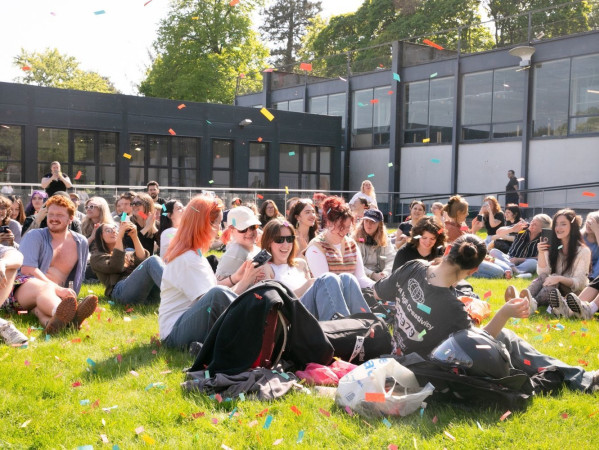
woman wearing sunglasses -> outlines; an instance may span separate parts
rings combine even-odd
[[[156,303],[160,301],[160,287],[164,265],[159,257],[150,255],[142,246],[135,225],[130,222],[121,222],[120,227],[115,224],[100,224],[95,233],[95,245],[90,258],[91,267],[105,287],[105,295],[122,304]],[[124,240],[125,236],[129,236],[133,243],[134,251],[125,252]]]
[[[88,240],[88,244],[91,246],[94,241],[95,235],[95,230],[102,224],[114,224],[110,211],[109,206],[105,199],[101,197],[92,197],[86,201],[85,206],[86,214],[81,226],[82,233]]]
[[[298,247],[295,230],[289,223],[280,219],[273,219],[265,227],[263,231],[261,246],[272,254],[272,259],[264,268],[266,278],[273,279],[282,283],[291,289],[310,313],[318,320],[331,320],[335,313],[339,313],[345,316],[355,313],[371,311],[362,294],[356,278],[348,274],[337,275],[330,273],[326,273],[315,279],[311,275],[305,260],[296,258]]]
[[[342,198],[336,196],[326,197],[322,205],[326,223],[325,231],[312,240],[306,250],[305,254],[310,270],[314,276],[318,277],[327,272],[338,274],[347,273],[355,276],[361,288],[371,287],[375,282],[366,276],[362,256],[354,240],[348,236],[354,222],[354,218],[349,207]]]
[[[144,249],[146,249],[151,256],[154,252],[155,238],[158,231],[155,219],[155,208],[153,199],[149,194],[143,193],[138,193],[131,202],[132,214],[130,221],[136,226],[139,239]],[[125,248],[133,248],[133,243],[128,234],[125,238]]]
[[[250,208],[243,206],[239,206],[229,211],[227,219],[227,227],[223,233],[221,240],[227,247],[217,267],[216,274],[219,284],[230,287],[235,285],[235,281],[239,279],[242,274],[236,274],[240,269],[245,261],[250,260],[261,250],[255,243],[257,236],[257,230],[261,223]]]

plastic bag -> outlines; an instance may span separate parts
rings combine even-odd
[[[314,363],[309,363],[304,371],[297,371],[296,376],[301,379],[305,379],[308,384],[337,386],[340,378],[359,366],[340,360],[338,360],[329,366],[325,366]]]
[[[422,403],[434,390],[434,386],[428,382],[424,389],[420,387],[412,371],[404,367],[393,359],[382,358],[370,360],[340,379],[336,395],[336,403],[342,407],[348,406],[354,411],[362,415],[369,416],[394,415],[405,416],[414,412],[420,408]]]
[[[461,296],[457,298],[465,305],[466,311],[477,326],[481,324],[482,321],[487,318],[491,315],[491,309],[489,303],[482,300],[466,296]]]

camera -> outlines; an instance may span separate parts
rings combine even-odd
[[[479,214],[476,217],[477,221],[482,222],[483,220],[483,215]]]
[[[0,233],[6,233],[10,231],[10,228],[7,226],[0,226]]]
[[[550,228],[543,228],[541,231],[541,242],[550,242],[553,234],[553,230]]]
[[[255,255],[252,261],[256,263],[257,263],[256,267],[259,267],[263,265],[267,262],[272,258],[272,256],[269,252],[265,250],[261,250],[258,254]]]

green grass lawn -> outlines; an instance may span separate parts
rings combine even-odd
[[[270,403],[249,400],[219,403],[203,395],[183,392],[179,385],[184,379],[183,369],[193,363],[187,353],[164,349],[157,343],[157,306],[126,308],[111,304],[101,296],[101,312],[88,319],[81,332],[70,331],[47,340],[31,314],[11,318],[21,330],[30,328],[31,344],[26,348],[0,347],[0,448],[73,448],[89,445],[99,448],[153,446],[159,448],[220,448],[223,444],[231,448],[269,448],[276,444],[282,448],[387,448],[392,444],[400,448],[594,448],[599,431],[599,395],[586,395],[565,390],[556,396],[535,398],[526,412],[513,412],[504,422],[499,419],[506,411],[470,409],[453,405],[430,406],[422,413],[403,418],[389,418],[391,426],[387,427],[382,420],[351,416],[335,406],[332,398],[296,393]],[[529,319],[509,322],[509,326],[544,352],[554,355],[572,364],[587,364],[590,369],[599,368],[599,321],[560,320],[563,330],[543,312]],[[495,311],[502,303],[506,280],[471,280],[479,295],[491,290],[490,302]],[[104,291],[99,285],[85,285],[81,295],[92,291],[99,295]],[[265,415],[259,415],[266,407],[273,419],[270,428],[264,429]],[[514,280],[518,288],[525,287],[530,280]],[[296,406],[302,415],[295,414],[290,406]],[[319,409],[330,412],[330,416],[322,414]],[[297,443],[301,431],[304,439]]]

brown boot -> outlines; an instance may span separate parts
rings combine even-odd
[[[47,334],[52,335],[57,333],[67,326],[67,324],[72,321],[75,316],[77,308],[77,300],[73,297],[69,297],[62,300],[58,306],[55,313],[47,323],[44,332]]]
[[[92,315],[96,309],[98,304],[98,297],[94,295],[88,295],[78,304],[76,313],[73,319],[73,323],[76,328],[80,330],[82,322]]]

